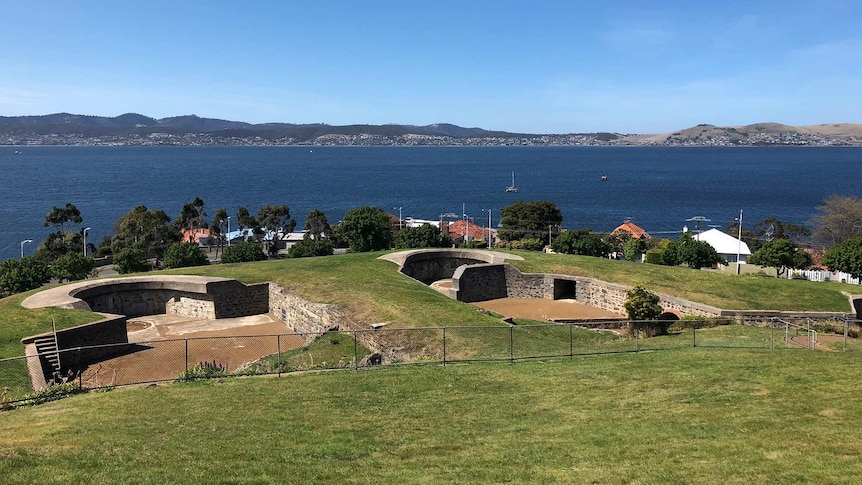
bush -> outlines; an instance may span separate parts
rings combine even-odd
[[[114,259],[114,269],[120,274],[125,274],[149,271],[152,267],[147,260],[143,251],[133,248],[124,248],[115,254]]]
[[[222,263],[234,263],[256,261],[265,260],[268,258],[259,244],[254,242],[238,242],[225,249],[221,259]]]
[[[227,376],[226,367],[214,360],[211,362],[202,362],[190,369],[182,373],[177,379],[178,382],[185,382],[203,379],[208,379]]]
[[[197,243],[177,243],[169,247],[164,256],[164,264],[166,268],[176,268],[198,266],[205,265],[209,262],[207,256]]]
[[[82,280],[88,277],[92,272],[95,266],[93,258],[87,257],[80,253],[77,252],[73,253],[68,253],[59,257],[52,263],[51,268],[52,274],[61,282]]]
[[[624,304],[624,307],[630,320],[629,327],[630,332],[640,332],[643,336],[648,337],[665,334],[673,321],[658,321],[656,320],[663,311],[662,307],[658,304],[661,298],[639,285],[626,292],[627,299]],[[634,321],[649,321],[635,324]]]
[[[646,255],[645,260],[646,263],[655,264],[659,265],[662,264],[662,256],[664,251],[661,249],[651,249],[646,251]]]
[[[517,240],[508,241],[508,249],[518,250],[541,251],[544,246],[542,241],[537,238],[525,238]]]
[[[305,239],[291,246],[288,250],[287,254],[289,258],[315,257],[318,256],[328,256],[333,254],[333,247],[331,241],[327,240],[314,241],[309,239]]]
[[[32,289],[38,288],[49,281],[51,276],[51,271],[47,264],[34,257],[28,256],[18,260],[14,259],[10,259],[4,262],[0,262],[0,298]]]

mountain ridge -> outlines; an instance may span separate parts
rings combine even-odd
[[[482,144],[474,140],[495,139],[495,144],[616,145],[862,145],[862,123],[831,123],[803,126],[794,126],[773,122],[724,127],[708,124],[701,124],[669,133],[657,134],[627,134],[603,132],[559,134],[517,133],[473,127],[467,128],[449,123],[435,123],[422,126],[402,124],[373,125],[369,124],[331,125],[323,123],[300,124],[277,122],[255,124],[214,118],[204,118],[191,114],[157,119],[136,113],[126,113],[113,117],[59,113],[46,115],[0,116],[0,145],[33,144],[47,137],[62,137],[51,144],[61,144],[64,136],[70,144],[80,144],[82,139],[95,143],[123,137],[146,139],[180,137],[193,137],[195,144],[211,139],[211,144],[222,144],[230,140],[246,139],[263,143],[288,144],[442,144],[449,140],[452,144]],[[181,139],[169,144],[183,144]]]

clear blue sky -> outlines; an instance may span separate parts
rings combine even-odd
[[[107,116],[134,112],[158,118],[187,114],[250,122],[414,124],[449,122],[463,126],[533,133],[608,131],[627,133],[662,133],[702,123],[738,125],[767,121],[804,125],[834,122],[862,122],[862,8],[856,0],[682,2],[608,1],[300,1],[4,1],[0,5],[0,115],[31,115],[61,112]]]

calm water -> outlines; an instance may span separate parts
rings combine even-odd
[[[743,210],[747,225],[770,216],[796,223],[807,223],[826,196],[833,194],[861,196],[856,182],[862,178],[862,148],[771,148],[479,147],[473,148],[337,147],[0,147],[0,260],[19,257],[21,240],[34,239],[24,250],[29,255],[51,229],[43,227],[44,215],[55,205],[74,204],[81,210],[85,226],[92,227],[88,240],[96,243],[111,230],[117,219],[137,205],[160,209],[175,217],[184,202],[201,196],[210,215],[221,206],[233,216],[241,204],[255,214],[262,204],[287,204],[301,227],[308,212],[318,207],[335,224],[348,209],[369,204],[406,217],[438,219],[442,213],[462,214],[462,208],[479,223],[487,224],[487,209],[492,209],[494,226],[501,208],[517,200],[550,200],[563,211],[565,227],[610,231],[628,217],[654,234],[678,234],[688,218],[701,215],[712,219],[708,224],[726,226]],[[514,170],[519,193],[505,193]],[[601,173],[607,173],[608,182],[601,182]]]

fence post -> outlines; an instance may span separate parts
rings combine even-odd
[[[844,319],[844,331],[843,348],[842,352],[846,352],[847,350],[848,327],[849,323],[848,320],[849,320],[847,316],[845,316]]]
[[[639,334],[637,326],[637,324],[635,321],[631,321],[632,325],[631,326],[633,330],[635,333],[635,339],[636,347],[635,349],[636,353],[639,353]]]
[[[514,361],[514,343],[513,336],[514,326],[510,326],[510,362],[513,363]]]
[[[356,330],[351,330],[350,333],[353,334],[353,370],[359,370],[359,343],[357,343],[357,337],[359,336],[356,332]]]
[[[693,340],[693,347],[696,347],[696,328],[697,324],[696,322],[692,322]]]
[[[188,339],[185,339],[185,370],[187,377],[188,375],[188,363],[189,359],[188,358]]]
[[[573,360],[573,324],[569,323],[569,334],[570,342],[569,340],[570,346],[570,361]]]
[[[443,357],[443,366],[446,366],[447,357],[446,354],[446,332],[447,328],[444,326],[442,330],[442,335]]]
[[[775,324],[774,320],[770,320],[771,336],[771,349],[774,349],[774,336]]]
[[[281,351],[280,338],[281,334],[277,335],[277,374],[279,378],[281,375],[282,368],[281,367]]]
[[[76,370],[78,374],[79,389],[83,389],[83,380],[82,382],[83,372],[81,362],[81,347],[77,347],[76,364]]]

